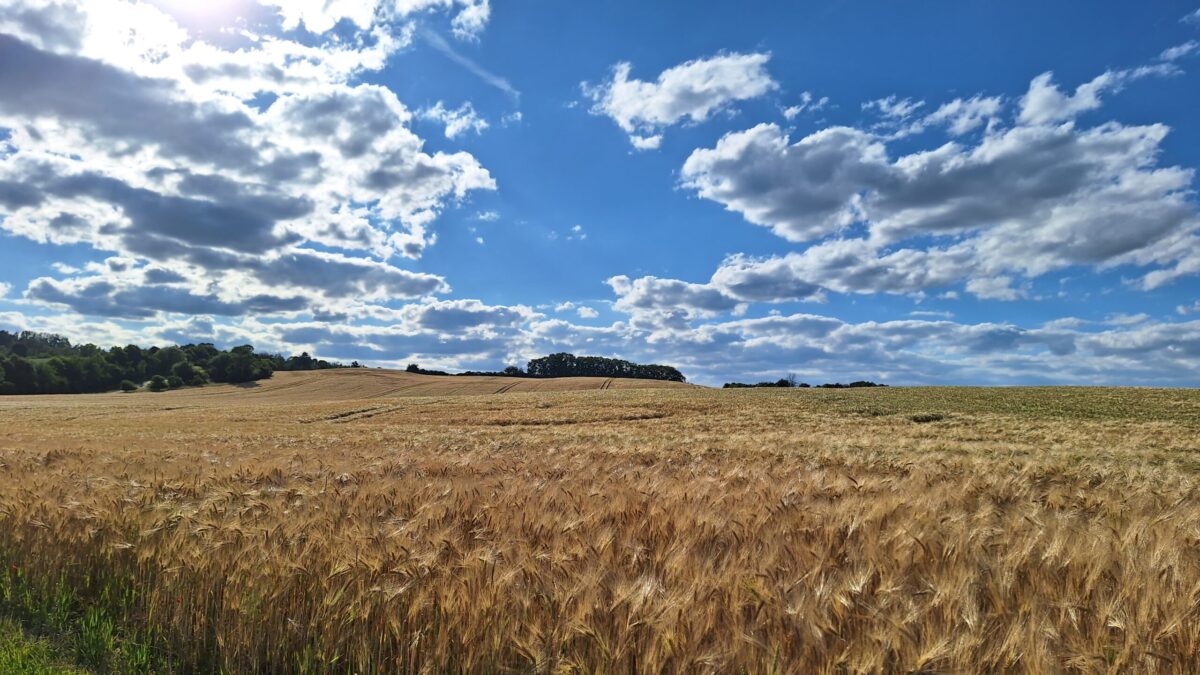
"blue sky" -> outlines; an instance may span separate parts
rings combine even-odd
[[[1194,171],[1200,164],[1200,6],[1187,2],[490,3],[486,0],[216,0],[212,2],[18,0],[0,11],[0,327],[49,330],[98,344],[210,341],[393,366],[413,361],[442,368],[497,368],[557,350],[674,364],[698,383],[766,379],[793,372],[809,382],[869,378],[894,383],[1200,385],[1200,215]]]

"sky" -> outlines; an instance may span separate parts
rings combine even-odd
[[[811,383],[865,379],[894,384],[1035,384],[1200,386],[1200,114],[1200,4],[1193,0],[1147,2],[994,0],[747,2],[580,2],[459,0],[5,0],[0,3],[0,329],[49,331],[98,345],[209,342],[391,367],[492,370],[560,350],[674,365],[698,384],[775,379],[791,373]]]

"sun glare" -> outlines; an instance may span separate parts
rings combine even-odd
[[[183,23],[208,28],[231,24],[243,14],[247,3],[243,0],[161,0],[157,4],[165,11],[174,16]]]

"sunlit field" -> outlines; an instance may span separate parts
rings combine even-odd
[[[424,389],[331,378],[382,378],[378,371],[282,375],[257,387],[220,386],[167,394],[0,398],[0,603],[29,633],[67,646],[73,660],[96,669],[190,672],[581,672],[1198,672],[1200,663],[1200,391],[1120,389],[1001,389],[713,390],[685,387],[432,396]]]

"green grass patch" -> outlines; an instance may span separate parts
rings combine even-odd
[[[70,664],[70,659],[59,645],[46,638],[40,638],[27,634],[20,623],[13,619],[0,617],[0,675],[80,675],[90,672],[82,668]]]
[[[157,673],[168,669],[155,648],[154,635],[138,628],[139,603],[135,588],[118,578],[73,580],[64,578],[50,579],[30,575],[19,565],[15,564],[0,572],[0,623],[0,675],[10,673]],[[36,665],[45,662],[49,670],[39,670]]]

